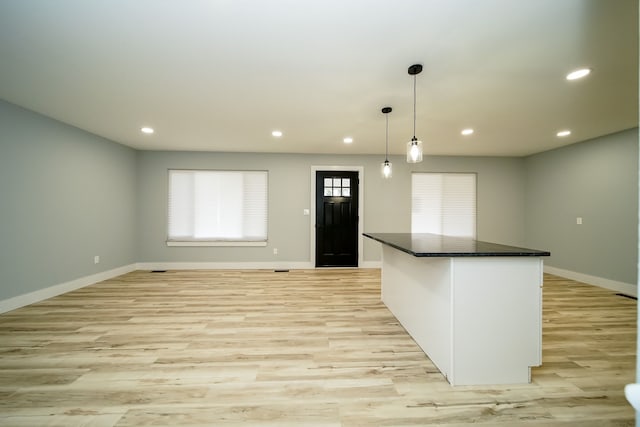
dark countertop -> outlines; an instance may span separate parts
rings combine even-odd
[[[550,252],[479,241],[469,238],[448,236],[424,233],[363,233],[363,235],[384,244],[417,257],[475,257],[498,256],[550,256]]]

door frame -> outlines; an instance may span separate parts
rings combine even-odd
[[[363,226],[364,222],[364,168],[363,166],[317,166],[311,165],[310,194],[310,261],[315,269],[316,249],[316,171],[347,171],[358,172],[358,226],[357,237],[358,235],[358,256],[357,265],[359,269],[363,264],[363,252],[364,240],[362,235],[364,228]],[[325,269],[328,267],[321,267]]]

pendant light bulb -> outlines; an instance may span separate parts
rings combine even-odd
[[[388,156],[388,113],[392,112],[392,107],[384,107],[381,111],[385,114],[386,122],[386,127],[385,150],[385,160],[381,166],[381,170],[383,178],[387,179],[392,177],[392,165],[390,161],[389,163]]]
[[[382,164],[382,172],[383,178],[391,178],[392,174],[392,167],[391,163],[387,160],[385,160]]]
[[[418,141],[414,136],[411,141],[407,143],[407,163],[420,163],[423,159],[422,141]]]
[[[423,152],[422,141],[420,141],[415,137],[416,131],[416,75],[420,73],[423,68],[421,64],[414,64],[408,68],[408,73],[414,77],[414,83],[413,112],[414,110],[413,119],[413,137],[410,142],[407,143],[407,163],[420,163],[423,159]]]

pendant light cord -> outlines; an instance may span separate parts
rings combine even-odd
[[[416,140],[416,135],[415,137],[416,131],[416,74],[414,74],[414,97],[413,104],[414,110],[413,125],[413,139]]]
[[[388,114],[385,114],[386,122],[386,137],[385,154],[385,161],[388,161]]]

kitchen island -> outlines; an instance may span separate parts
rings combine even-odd
[[[382,243],[382,301],[452,385],[518,384],[531,382],[531,366],[540,366],[542,361],[542,308],[543,256],[550,256],[549,252],[479,241],[469,238],[445,236],[433,234],[389,233],[363,233],[367,237]]]

